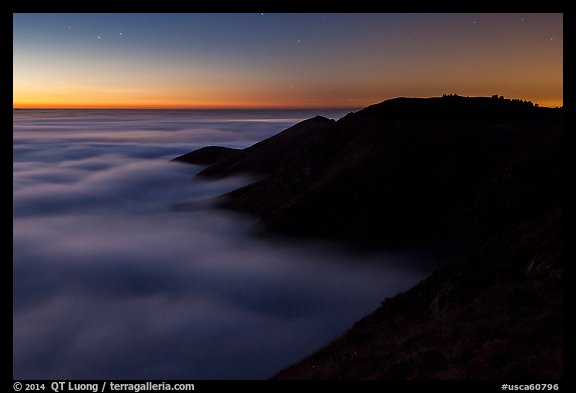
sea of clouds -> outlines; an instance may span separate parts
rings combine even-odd
[[[215,144],[243,148],[318,113],[291,112],[137,111],[18,111],[14,111],[13,154],[13,378],[21,379],[265,379],[342,334],[353,322],[376,308],[380,301],[412,286],[428,272],[417,267],[414,256],[386,254],[362,257],[328,244],[306,244],[258,239],[250,234],[255,218],[214,209],[210,199],[252,181],[245,177],[206,182],[193,177],[202,168],[168,161],[172,158],[204,145]],[[191,202],[195,208],[182,210],[176,207]],[[345,113],[319,113],[337,119]]]

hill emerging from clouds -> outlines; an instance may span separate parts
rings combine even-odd
[[[362,250],[397,249],[427,249],[446,259],[446,266],[410,290],[384,302],[377,311],[356,324],[348,333],[307,359],[281,372],[276,378],[301,379],[411,379],[415,378],[472,379],[520,378],[555,379],[562,377],[562,239],[563,186],[562,109],[539,108],[528,102],[492,97],[447,96],[436,98],[397,98],[373,105],[335,121],[318,116],[299,123],[277,135],[242,150],[207,147],[175,159],[207,166],[198,176],[216,178],[245,174],[260,175],[258,181],[227,194],[219,200],[221,207],[251,213],[259,217],[263,233],[336,240]]]

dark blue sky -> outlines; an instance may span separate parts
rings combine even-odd
[[[14,106],[115,107],[359,107],[397,96],[431,96],[453,93],[465,95],[484,95],[499,94],[554,106],[562,104],[562,14],[273,14],[14,14]]]

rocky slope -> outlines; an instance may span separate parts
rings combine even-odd
[[[186,156],[189,161],[210,164],[199,176],[218,177],[257,172],[261,180],[227,194],[220,206],[259,215],[262,229],[269,233],[340,240],[363,250],[426,247],[443,256],[449,266],[438,271],[411,290],[385,301],[376,312],[357,323],[346,335],[300,363],[278,374],[277,378],[333,379],[396,378],[559,378],[562,374],[562,238],[561,227],[563,200],[562,141],[562,110],[536,107],[526,102],[496,98],[450,96],[425,99],[398,98],[373,105],[334,122],[319,116],[300,123],[275,136],[243,150],[201,149]]]

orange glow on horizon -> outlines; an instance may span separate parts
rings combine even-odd
[[[234,103],[211,102],[213,103],[173,104],[106,104],[100,103],[88,104],[47,103],[37,102],[29,103],[13,103],[13,109],[338,109],[361,108],[373,104],[371,103],[365,105],[353,106],[348,104],[334,105],[326,104],[328,105],[282,104],[277,104],[270,102]]]
[[[196,96],[186,97],[182,92],[165,90],[152,95],[148,90],[143,94],[126,93],[115,91],[109,93],[104,90],[96,91],[90,91],[89,98],[87,92],[81,92],[74,88],[61,88],[55,89],[51,85],[46,89],[53,94],[42,92],[38,93],[32,90],[21,89],[17,90],[15,85],[13,97],[13,108],[18,109],[273,109],[360,108],[376,103],[385,99],[372,101],[368,99],[360,100],[340,100],[322,95],[305,94],[289,96],[278,94],[268,94],[260,92],[251,96],[241,91],[219,92],[207,93],[203,91],[197,92]]]
[[[315,102],[297,101],[284,103],[268,101],[238,102],[233,101],[225,102],[221,101],[199,102],[180,102],[172,101],[164,103],[154,103],[140,102],[124,103],[88,102],[72,103],[64,101],[55,101],[51,102],[39,101],[13,101],[13,109],[280,109],[339,109],[362,108],[396,97],[383,97],[372,102],[354,102],[355,105],[351,105],[351,102],[338,103],[332,102]],[[518,98],[531,101],[540,106],[553,108],[563,106],[563,99],[534,100],[530,98],[526,98],[511,96],[504,96],[507,98]]]
[[[397,97],[437,97],[447,94],[475,97],[489,97],[496,94],[512,99],[528,100],[543,107],[563,107],[563,15],[558,13],[526,14],[499,13],[489,14],[313,14],[272,14],[268,15],[230,14],[20,14],[14,15],[13,54],[13,108],[112,109],[296,109],[361,108]],[[120,24],[126,34],[121,36],[118,31]]]

